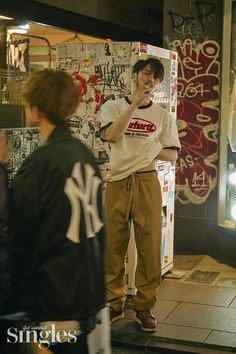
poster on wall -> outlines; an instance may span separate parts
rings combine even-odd
[[[22,128],[18,129],[10,129],[0,130],[7,135],[7,138],[11,147],[10,155],[7,166],[8,172],[9,184],[10,184],[16,173],[19,168],[28,155],[32,152],[41,144],[41,140],[39,130],[36,128]]]
[[[29,70],[29,40],[28,38],[20,40],[16,40],[9,42],[8,46],[7,55],[7,64],[12,68],[17,69],[22,72],[28,72]]]

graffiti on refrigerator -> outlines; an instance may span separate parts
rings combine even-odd
[[[79,88],[81,98],[81,102],[75,115],[69,122],[73,134],[91,149],[99,165],[104,178],[109,170],[109,148],[108,144],[104,144],[99,138],[100,120],[99,121],[100,106],[107,100],[122,97],[130,93],[130,65],[131,55],[135,55],[135,51],[131,53],[131,43],[119,42],[111,44],[107,42],[105,43],[96,43],[61,44],[57,46],[57,69],[69,72],[73,77]]]
[[[106,63],[106,64],[95,65],[95,71],[98,76],[97,85],[99,85],[103,91],[112,89],[113,90],[118,91],[121,96],[122,96],[128,93],[127,88],[125,77],[126,69],[129,69],[130,65],[110,65],[110,63]]]
[[[217,179],[217,170],[218,140],[217,136],[219,123],[219,81],[220,65],[218,60],[219,52],[219,46],[217,42],[209,40],[199,44],[195,49],[191,40],[187,39],[182,43],[176,40],[173,44],[179,55],[178,80],[178,104],[177,113],[179,134],[182,148],[177,161],[176,176],[176,194],[177,198],[181,203],[186,204],[190,203],[199,204],[204,203],[207,199],[211,191],[216,187]]]

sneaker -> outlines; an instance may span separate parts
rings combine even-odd
[[[136,322],[138,322],[141,326],[142,330],[149,332],[153,332],[156,331],[156,319],[152,314],[150,310],[139,310],[141,311],[136,310]]]
[[[124,310],[121,310],[117,311],[113,309],[110,306],[110,322],[111,324],[120,319],[124,318]]]

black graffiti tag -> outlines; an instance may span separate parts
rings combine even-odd
[[[202,1],[196,1],[195,4],[197,11],[197,16],[195,17],[191,15],[185,15],[178,13],[173,10],[168,12],[170,16],[173,30],[177,32],[184,34],[182,35],[190,34],[199,35],[199,34],[204,32],[206,19],[211,20],[215,13],[215,6],[213,3]]]

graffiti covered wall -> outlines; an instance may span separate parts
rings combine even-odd
[[[177,113],[179,134],[182,147],[176,165],[176,191],[175,248],[206,251],[211,248],[214,241],[214,229],[216,225],[217,195],[217,178],[218,148],[219,144],[218,135],[220,120],[219,96],[220,76],[222,13],[222,0],[201,1],[179,0],[178,4],[173,0],[166,0],[164,15],[164,44],[166,48],[177,51],[179,56],[178,71],[178,104]]]
[[[219,46],[216,41],[208,40],[201,43],[194,48],[192,39],[187,39],[182,42],[179,40],[174,41],[174,46],[179,55],[178,82],[178,109],[177,114],[178,118],[179,132],[182,148],[179,154],[179,158],[177,162],[176,177],[176,183],[177,199],[182,203],[189,203],[200,204],[206,201],[211,191],[216,187],[217,179],[218,140],[217,136],[219,124],[219,99],[220,67],[218,59],[219,53]]]

